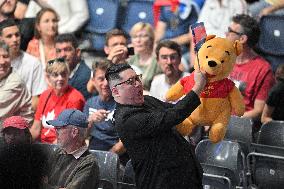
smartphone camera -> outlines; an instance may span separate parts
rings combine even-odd
[[[128,52],[128,56],[134,55],[134,48],[133,47],[129,47],[127,48]]]

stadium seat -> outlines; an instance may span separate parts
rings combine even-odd
[[[260,144],[268,145],[273,146],[284,147],[284,121],[271,121],[261,126],[260,132],[257,143]]]
[[[252,141],[252,131],[253,123],[251,119],[238,117],[236,116],[231,116],[230,121],[228,125],[227,130],[225,137],[226,141],[227,140],[235,141],[239,143],[245,155],[247,155],[248,154],[250,150],[250,146]]]
[[[268,16],[263,16],[260,21],[260,26],[261,32],[259,41],[257,46],[259,50],[263,53],[264,57],[268,59],[272,66],[272,68],[275,72],[275,70],[279,64],[284,63],[284,29],[283,25],[284,19],[284,15],[266,15]],[[272,58],[272,57],[276,57],[277,58]]]
[[[116,28],[117,24],[117,19],[119,8],[119,0],[88,0],[88,4],[90,16],[89,22],[88,22],[86,27],[85,30],[92,33],[97,33],[101,34],[105,33],[114,28]]]
[[[123,178],[123,182],[119,182],[118,184],[118,188],[121,189],[136,189],[135,180],[135,175],[131,162],[131,160],[129,160],[126,164]]]
[[[99,168],[100,174],[100,188],[105,189],[117,189],[118,176],[119,164],[119,158],[117,154],[110,152],[106,151],[94,150],[90,150],[91,153],[94,154],[97,160]]]
[[[127,34],[135,23],[140,22],[151,23],[149,24],[153,25],[153,11],[152,7],[153,5],[153,1],[141,0],[129,0],[126,7],[124,19],[122,23],[121,27]]]
[[[210,186],[210,188],[227,189],[232,188],[246,186],[245,169],[245,158],[240,146],[237,142],[228,141],[224,140],[216,144],[212,144],[210,140],[206,139],[201,141],[196,148],[196,155],[198,160],[201,164],[204,172],[203,175],[203,185],[206,187]]]
[[[248,154],[247,159],[248,169],[249,183],[258,186],[259,188],[272,189],[278,189],[283,188],[284,182],[284,121],[273,121],[266,124],[262,125],[258,139],[256,143],[252,143],[252,152]]]

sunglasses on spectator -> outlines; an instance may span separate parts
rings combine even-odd
[[[46,63],[49,65],[52,65],[56,62],[61,63],[65,63],[65,59],[63,58],[58,58],[50,60]]]
[[[238,32],[233,30],[232,28],[228,27],[228,32],[230,33],[234,33],[240,36],[245,34],[242,34],[244,33]]]
[[[113,86],[115,87],[119,85],[125,84],[135,86],[137,80],[140,84],[142,81],[141,82],[142,78],[142,74],[138,74],[140,75],[137,75],[128,79],[125,81],[119,83]]]

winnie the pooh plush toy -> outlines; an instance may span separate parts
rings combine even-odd
[[[207,83],[204,89],[200,95],[201,104],[196,109],[187,119],[177,126],[177,130],[183,135],[190,135],[193,129],[197,126],[210,126],[209,138],[212,142],[216,143],[222,140],[225,136],[226,130],[231,114],[239,116],[243,115],[245,108],[242,96],[240,92],[231,80],[227,78],[233,67],[237,56],[242,52],[242,45],[237,41],[234,43],[222,38],[216,38],[213,34],[206,37],[206,42],[201,47],[198,52],[200,70],[204,73],[206,73],[207,79]],[[194,84],[194,71],[191,75],[183,78],[170,88],[166,95],[166,101],[176,101],[191,90]],[[194,66],[195,70],[199,69],[197,58]]]

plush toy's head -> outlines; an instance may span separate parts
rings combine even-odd
[[[214,35],[209,35],[206,39],[206,41],[199,50],[198,53],[199,62],[201,71],[205,71],[207,75],[209,83],[210,82],[217,81],[226,78],[232,70],[237,57],[242,51],[242,46],[239,41],[232,42],[224,38],[215,37]],[[194,66],[195,70],[199,69],[198,68],[197,57]]]

